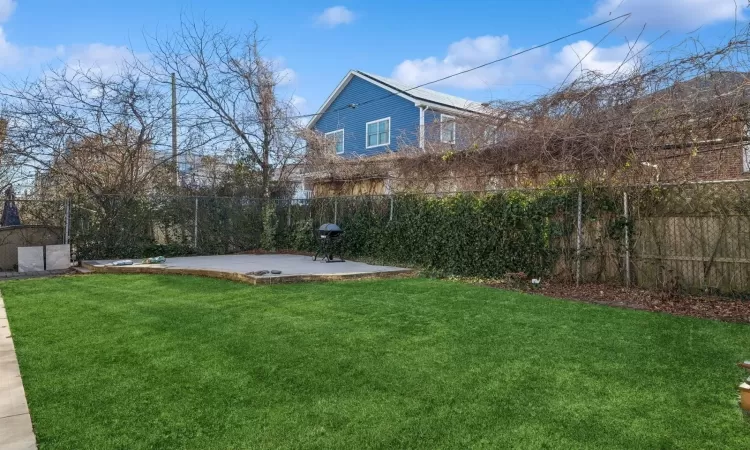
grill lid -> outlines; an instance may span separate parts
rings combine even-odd
[[[325,234],[334,233],[341,233],[342,231],[340,227],[338,225],[330,223],[325,223],[319,227],[319,231],[322,233],[327,233]]]

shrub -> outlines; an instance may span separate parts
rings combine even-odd
[[[267,201],[263,207],[262,211],[263,227],[261,238],[261,248],[268,251],[274,251],[276,247],[277,217],[276,204],[272,201]]]
[[[346,233],[346,255],[396,264],[419,266],[441,273],[486,277],[496,277],[508,272],[524,272],[532,276],[547,276],[552,271],[560,253],[562,239],[567,239],[575,226],[577,194],[569,189],[557,189],[541,192],[509,192],[490,194],[457,194],[441,198],[422,195],[401,195],[394,198],[394,213],[391,221],[389,197],[338,199],[338,221]]]

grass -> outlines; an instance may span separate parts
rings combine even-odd
[[[750,425],[738,410],[736,389],[743,373],[734,364],[750,355],[749,326],[577,303],[448,282],[420,279],[267,286],[250,286],[217,280],[157,275],[94,275],[80,277],[17,281],[0,284],[6,302],[37,439],[41,448],[195,448],[579,448],[750,448]]]

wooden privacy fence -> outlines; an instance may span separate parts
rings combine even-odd
[[[595,210],[587,217],[585,206],[580,214],[583,216],[580,270],[576,275],[579,281],[611,282],[651,289],[683,290],[688,292],[739,295],[750,295],[750,181],[719,183],[700,183],[676,186],[653,186],[629,188],[620,192],[612,192],[612,196],[622,198],[617,215],[621,217],[622,232],[612,235],[612,216]]]
[[[701,291],[725,293],[739,293],[750,292],[750,216],[679,216],[677,217],[657,217],[643,218],[637,221],[638,240],[634,250],[638,284],[645,287],[672,288],[679,288],[690,291]]]

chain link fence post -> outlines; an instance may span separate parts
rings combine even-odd
[[[392,194],[390,197],[390,206],[389,221],[390,223],[393,219],[394,207],[394,198]]]
[[[630,262],[629,223],[628,200],[627,191],[623,191],[623,199],[624,217],[625,221],[624,226],[624,238],[625,252],[624,256],[625,272],[625,282],[626,288],[630,288],[631,281],[630,266]]]
[[[292,221],[292,204],[293,200],[291,198],[289,201],[288,199],[287,218],[287,225],[288,229],[291,229]]]
[[[582,226],[582,193],[579,189],[578,193],[577,210],[577,227],[576,250],[576,286],[580,285],[581,277],[581,256],[582,234],[583,233]]]
[[[194,240],[193,245],[194,249],[198,249],[198,217],[199,201],[198,197],[195,197],[194,200]]]
[[[65,208],[64,231],[64,244],[70,244],[71,212],[71,199],[67,198],[64,204]]]

